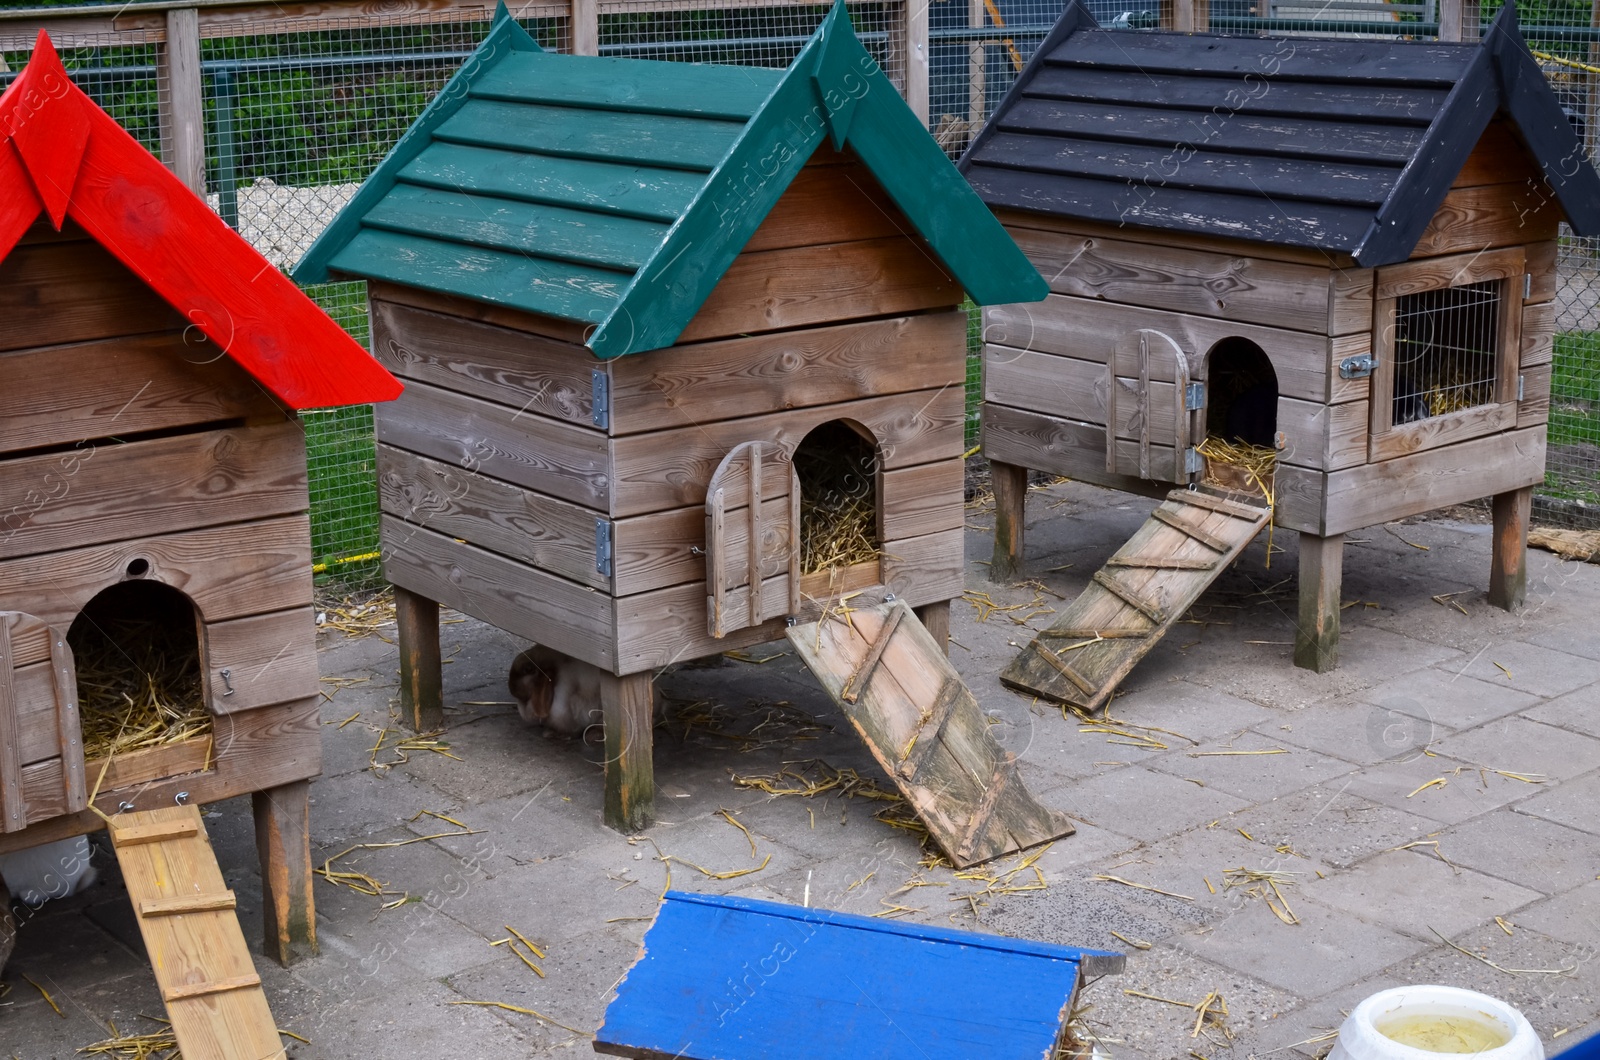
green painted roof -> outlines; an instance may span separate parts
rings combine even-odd
[[[502,8],[488,37],[358,191],[295,269],[295,279],[312,284],[340,273],[432,290],[594,326],[587,344],[601,358],[671,346],[824,137],[859,156],[948,270],[980,305],[1039,300],[1047,294],[1044,282],[953,166],[855,36],[841,1],[788,70],[573,56],[542,51]]]

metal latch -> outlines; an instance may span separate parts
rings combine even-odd
[[[591,420],[594,426],[609,430],[610,418],[609,376],[605,370],[596,368],[591,370],[592,404]]]
[[[613,554],[612,525],[607,519],[595,518],[595,556],[596,570],[601,575],[609,578],[612,574]]]
[[[1185,450],[1184,459],[1185,464],[1184,471],[1186,475],[1198,474],[1204,470],[1204,460],[1196,448],[1190,447]]]
[[[1378,364],[1377,358],[1370,353],[1346,358],[1339,363],[1339,376],[1344,379],[1353,379],[1370,377]]]
[[[1201,382],[1190,382],[1186,385],[1185,394],[1185,410],[1190,411],[1197,411],[1205,406],[1205,384]]]

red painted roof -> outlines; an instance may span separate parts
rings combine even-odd
[[[285,404],[297,410],[393,400],[402,385],[294,285],[221,220],[196,195],[70,81],[47,34],[41,30],[31,62],[0,98],[0,261],[43,212],[57,228],[70,217]]]

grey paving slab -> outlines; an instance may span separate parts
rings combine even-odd
[[[1554,787],[1517,804],[1517,811],[1593,834],[1600,834],[1600,772],[1596,772]]]
[[[536,1026],[516,1027],[489,1008],[449,1004],[465,998],[446,985],[428,979],[404,982],[383,995],[349,998],[337,996],[317,997],[307,1016],[287,1022],[280,1016],[280,1025],[310,1039],[310,1045],[291,1046],[291,1060],[344,1060],[357,1056],[367,1060],[414,1060],[418,1057],[500,1057],[517,1058],[537,1056],[543,1038],[535,1036]]]
[[[1200,787],[1173,776],[1137,766],[1128,766],[1043,794],[1048,805],[1068,804],[1072,814],[1100,827],[1144,841],[1155,840],[1222,817],[1247,805],[1245,800],[1208,787]]]
[[[1486,768],[1534,777],[1565,779],[1600,768],[1600,740],[1581,735],[1520,717],[1506,717],[1441,740],[1433,747],[1439,754]]]
[[[1380,974],[1306,1003],[1263,1024],[1256,1031],[1252,1055],[1262,1058],[1284,1056],[1297,1060],[1323,1060],[1333,1046],[1337,1034],[1351,1010],[1364,999],[1383,990],[1407,984]]]
[[[1431,723],[1434,734],[1441,737],[1450,731],[1469,728],[1497,718],[1523,711],[1539,702],[1537,696],[1508,687],[1505,683],[1477,679],[1448,666],[1434,666],[1379,684],[1364,694],[1364,699],[1373,706]],[[1424,742],[1428,726],[1406,733],[1403,742],[1409,746]]]
[[[1445,667],[1449,670],[1487,681],[1491,684],[1547,697],[1560,695],[1600,681],[1600,662],[1523,641],[1496,642],[1486,644],[1460,667]]]
[[[1532,708],[1524,714],[1529,718],[1591,736],[1600,736],[1600,689],[1591,686],[1580,689]]]
[[[1600,862],[1600,837],[1505,808],[1466,824],[1449,829],[1440,836],[1440,851],[1458,864],[1511,881],[1546,894],[1562,893],[1594,879]]]
[[[1280,717],[1280,712],[1217,690],[1185,681],[1170,681],[1153,686],[1147,686],[1116,699],[1109,714],[1116,719],[1136,725],[1158,726],[1180,734],[1192,743],[1219,740]],[[1153,733],[1158,739],[1164,736],[1160,733]]]
[[[1253,976],[1301,998],[1316,998],[1380,972],[1391,964],[1422,951],[1427,944],[1387,928],[1297,895],[1290,901],[1299,925],[1284,925],[1261,900],[1244,904],[1236,913],[1202,933],[1186,934],[1176,939],[1178,947],[1203,958]]]
[[[1600,661],[1600,632],[1592,622],[1577,621],[1556,626],[1533,633],[1526,638],[1531,643],[1566,653]]]
[[[1429,941],[1424,925],[1453,935],[1492,921],[1495,916],[1506,916],[1544,897],[1538,892],[1447,863],[1427,850],[1414,848],[1377,855],[1352,868],[1319,878],[1303,879],[1302,892],[1311,899]]]
[[[1064,944],[1128,952],[1131,944],[1122,942],[1112,931],[1127,939],[1160,946],[1178,932],[1203,925],[1206,916],[1191,904],[1149,892],[1136,891],[1079,875],[1052,883],[1046,891],[999,896],[980,909],[979,925],[985,929],[1006,935]]]
[[[1225,820],[1222,827],[1241,828],[1260,842],[1274,848],[1282,845],[1319,862],[1341,869],[1373,854],[1426,838],[1444,827],[1436,821],[1377,803],[1349,792],[1350,778],[1341,778],[1333,782],[1260,803],[1240,811]]]
[[[1426,720],[1370,703],[1358,698],[1334,697],[1319,701],[1258,726],[1256,731],[1290,746],[1305,748],[1358,765],[1366,766],[1387,760],[1417,756],[1446,730]]]
[[[1472,763],[1437,755],[1379,764],[1351,778],[1348,790],[1373,801],[1446,824],[1455,824],[1494,810],[1529,795],[1529,784],[1481,768]]]
[[[1208,790],[1218,790],[1253,802],[1293,792],[1350,772],[1351,764],[1255,731],[1247,731],[1222,741],[1208,742],[1188,750],[1169,752],[1150,762],[1148,767],[1183,778],[1198,779]]]
[[[1526,927],[1558,940],[1576,945],[1600,946],[1600,881],[1591,881],[1572,890],[1561,893],[1519,911],[1515,916],[1508,918],[1515,927]],[[1596,1017],[1600,1019],[1600,1009],[1596,1009]]]
[[[1600,961],[1594,960],[1594,945],[1575,945],[1545,936],[1530,929],[1515,929],[1509,937],[1496,925],[1491,924],[1450,939],[1472,956],[1441,944],[1416,957],[1395,963],[1385,974],[1409,983],[1439,983],[1482,992],[1502,999],[1522,1011],[1551,1054],[1554,1032],[1592,1024],[1600,1007]],[[1499,969],[1516,969],[1514,974]]]

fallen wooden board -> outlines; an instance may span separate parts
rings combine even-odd
[[[279,1060],[286,1056],[234,909],[232,893],[225,885],[197,807],[186,805],[119,815],[111,820],[110,834],[176,1039],[185,1060]]]
[[[876,607],[826,612],[820,621],[789,628],[788,639],[838,705],[885,772],[889,774],[950,861],[961,868],[1074,833],[1075,829],[1066,816],[1039,805],[1016,775],[1015,758],[994,740],[978,703],[937,644],[903,600]]]
[[[767,1060],[802,1056],[810,1060],[857,1060],[880,1057],[964,1060],[974,1057],[1051,1059],[1083,977],[1122,972],[1123,955],[734,897],[667,892],[641,947],[641,955],[619,985],[594,1042],[595,1052],[651,1060]]]
[[[999,675],[1005,685],[1089,711],[1101,708],[1130,671],[1270,520],[1271,509],[1200,491],[1175,489],[1049,628],[1039,633]]]

